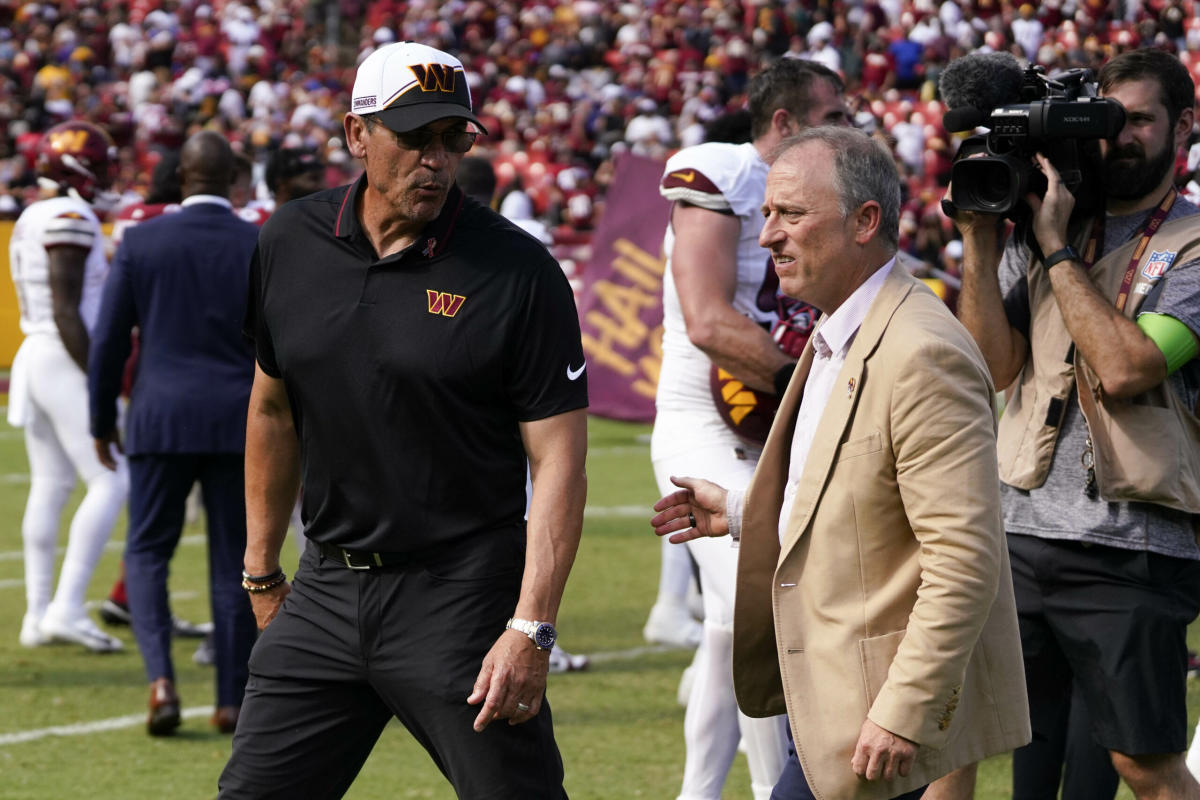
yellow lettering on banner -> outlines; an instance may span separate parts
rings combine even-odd
[[[665,270],[665,261],[652,255],[629,240],[621,238],[614,242],[613,248],[619,254],[634,261],[642,268],[651,273],[661,277]]]
[[[648,290],[653,290],[661,286],[661,279],[647,273],[636,264],[624,258],[617,257],[612,263],[615,271],[629,278],[635,283]]]
[[[599,331],[608,335],[624,348],[634,348],[642,344],[648,331],[646,324],[639,318],[642,310],[654,306],[658,301],[657,296],[633,287],[620,286],[610,281],[598,281],[594,289],[596,295],[602,303],[607,314],[594,310],[586,314],[586,319]]]
[[[646,377],[634,381],[631,385],[633,390],[643,396],[652,399],[656,396],[656,391],[662,360],[662,347],[663,327],[661,323],[650,335],[650,354],[641,358],[638,363]]]
[[[613,247],[617,254],[611,263],[613,280],[597,280],[592,288],[600,305],[584,315],[585,329],[581,335],[583,347],[590,360],[633,380],[630,387],[638,394],[650,398],[655,396],[659,369],[661,365],[661,326],[654,331],[648,343],[646,338],[652,334],[641,318],[644,311],[660,304],[662,275],[665,268],[665,263],[626,238],[615,241]],[[637,351],[649,343],[651,355],[640,356],[635,363],[624,351]]]

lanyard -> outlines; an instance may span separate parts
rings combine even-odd
[[[1178,196],[1177,190],[1173,186],[1166,194],[1141,231],[1141,237],[1134,251],[1123,279],[1116,300],[1117,312],[1123,312],[1140,261],[1153,236],[1164,222]],[[1084,267],[1089,270],[1095,262],[1104,239],[1105,216],[1101,214],[1096,220],[1084,254]]]
[[[1135,248],[1122,282],[1116,301],[1117,313],[1123,313],[1138,265],[1145,250],[1153,236],[1165,220],[1178,196],[1176,189],[1172,186],[1143,227],[1140,240]],[[1098,498],[1098,485],[1096,479],[1094,450],[1090,431],[1080,460],[1085,472],[1084,492],[1092,500]],[[1094,262],[1099,249],[1103,245],[1105,216],[1101,214],[1095,223],[1084,255],[1085,269],[1090,269]]]

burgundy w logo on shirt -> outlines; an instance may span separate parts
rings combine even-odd
[[[455,317],[465,300],[465,296],[457,295],[445,292],[439,292],[435,290],[427,290],[428,310],[430,314],[439,314],[448,317]]]

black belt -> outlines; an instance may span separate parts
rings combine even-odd
[[[412,554],[362,551],[350,550],[334,545],[323,543],[316,543],[323,557],[355,570],[368,570],[374,568],[406,563],[411,565],[416,560]]]

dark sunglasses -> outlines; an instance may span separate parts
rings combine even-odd
[[[465,130],[452,130],[437,132],[427,128],[419,128],[413,131],[403,132],[391,131],[400,147],[407,150],[424,151],[428,149],[435,139],[440,139],[446,151],[451,153],[460,154],[468,152],[474,144],[478,136],[477,132]]]

